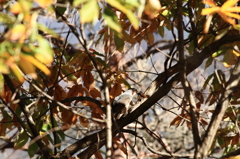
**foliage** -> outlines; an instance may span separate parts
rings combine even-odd
[[[0,129],[0,136],[4,141],[0,146],[2,150],[10,148],[27,152],[30,158],[34,157],[43,158],[69,158],[75,156],[82,158],[90,158],[93,154],[97,158],[103,158],[105,149],[101,149],[102,146],[110,144],[110,154],[114,156],[120,150],[125,156],[150,157],[164,157],[168,156],[198,158],[210,157],[216,155],[215,151],[219,149],[224,158],[231,158],[239,153],[240,149],[239,140],[239,102],[240,94],[239,87],[240,53],[239,20],[240,4],[239,0],[208,0],[200,1],[188,0],[107,0],[103,1],[93,0],[22,0],[12,1],[0,0],[1,9],[0,18],[1,27],[0,50],[0,94],[1,98]],[[139,91],[137,97],[132,102],[128,115],[117,118],[109,110],[115,97],[119,96],[123,91],[134,87]],[[192,135],[184,136],[189,141],[177,147],[174,146],[175,138],[168,132],[163,130],[161,124],[177,130],[181,127]],[[73,134],[80,131],[79,139]],[[190,150],[182,145],[191,145]],[[109,138],[109,129],[113,136]],[[153,145],[159,145],[155,150]],[[140,149],[145,149],[142,155]]]

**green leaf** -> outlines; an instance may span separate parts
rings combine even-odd
[[[139,4],[138,0],[125,0],[126,3],[132,5],[130,6],[139,7],[140,4]]]
[[[131,10],[127,8],[123,5],[117,0],[106,0],[108,4],[109,4],[119,10],[126,14],[126,15],[132,24],[134,28],[134,29],[138,30],[139,26],[139,22],[135,15],[134,14]]]
[[[223,52],[227,51],[228,47],[224,46],[220,47],[220,49],[212,54],[212,57],[217,57],[221,55],[223,54],[221,53],[225,53]]]
[[[224,146],[225,142],[224,142],[223,138],[219,137],[217,139],[218,143],[221,147]]]
[[[42,31],[42,32],[46,32],[46,33],[51,35],[55,38],[59,38],[59,35],[53,30],[49,28],[44,25],[38,23],[37,25],[38,29]]]
[[[209,57],[205,64],[205,68],[204,69],[208,68],[212,63],[213,62],[213,58],[211,57]]]
[[[139,28],[139,22],[137,18],[136,19],[136,15],[134,15],[134,13],[129,10],[128,10],[126,14],[128,18],[132,24],[135,30],[138,30]]]
[[[209,82],[212,78],[214,74],[214,73],[210,75],[209,75],[207,79],[204,83],[203,88],[202,86],[202,90],[206,89],[206,85],[207,86]]]
[[[233,26],[235,28],[233,29],[240,30],[240,24],[237,24]]]
[[[17,137],[15,142],[14,143],[14,147],[15,149],[19,149],[23,147],[27,142],[29,138],[28,137],[26,133],[25,134],[24,130],[21,130],[21,131]]]
[[[159,26],[158,28],[158,32],[161,37],[164,38],[164,26]]]
[[[237,58],[235,54],[234,54],[232,49],[228,49],[224,55],[223,62],[225,66],[228,66],[233,65],[237,62]]]
[[[95,51],[95,52],[92,53],[101,57],[105,57],[106,56],[101,53]]]
[[[74,6],[76,7],[81,4],[88,1],[89,0],[74,0],[73,5]]]
[[[4,90],[4,79],[2,74],[0,74],[0,95]]]
[[[44,63],[47,64],[51,63],[53,60],[53,54],[54,54],[52,49],[48,41],[41,36],[39,36],[37,37],[38,45],[40,46],[36,47],[32,45],[30,45],[30,48],[35,52],[34,57],[35,55],[35,58]]]
[[[83,6],[80,10],[80,22],[82,23],[86,23],[91,22],[97,19],[99,14],[99,8],[97,0],[91,0],[89,1],[83,5]]]
[[[7,24],[11,24],[12,25],[16,20],[17,19],[13,16],[9,14],[6,14],[2,12],[0,14],[0,23]]]
[[[104,11],[103,16],[106,21],[108,26],[114,30],[118,32],[121,32],[122,30],[122,28],[119,22],[117,17],[110,9],[106,8]]]
[[[41,129],[43,131],[47,131],[51,129],[52,127],[52,125],[50,124],[44,124]]]
[[[116,47],[117,50],[121,52],[122,52],[122,51],[124,47],[124,40],[123,39],[119,37],[119,36],[115,31],[114,36],[114,40]]]
[[[58,130],[57,133],[61,138],[63,141],[65,139],[65,135],[63,131],[64,130]]]
[[[67,7],[63,7],[57,6],[56,9],[56,13],[55,13],[57,18],[60,18],[58,17],[63,16],[64,12],[65,14],[66,8]]]
[[[38,149],[38,144],[37,146],[36,142],[34,142],[30,145],[29,145],[28,149],[28,153],[31,158],[35,155]]]

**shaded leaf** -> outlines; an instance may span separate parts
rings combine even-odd
[[[30,157],[33,157],[36,153],[39,147],[38,146],[36,143],[37,142],[33,142],[30,146],[29,144],[28,151],[28,153]]]
[[[29,138],[26,133],[22,130],[21,131],[18,135],[14,143],[14,147],[15,149],[19,149],[23,147],[27,142]]]

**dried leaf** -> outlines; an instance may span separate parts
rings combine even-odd
[[[195,91],[195,97],[199,100],[202,105],[204,101],[204,98],[201,92],[199,91]]]
[[[90,123],[89,124],[89,120],[83,117],[79,116],[80,120],[80,124],[85,127],[88,127]]]
[[[174,118],[170,124],[170,126],[174,125],[179,126],[179,125],[182,120],[182,118],[178,116]]]
[[[96,158],[97,159],[103,159],[103,158],[100,151],[95,152],[94,154]]]
[[[113,99],[117,96],[121,94],[122,92],[121,83],[120,85],[117,81],[111,89],[110,92],[110,98]]]
[[[101,98],[101,94],[99,90],[98,91],[95,87],[91,87],[90,89],[90,93],[92,97],[96,99],[97,97]]]

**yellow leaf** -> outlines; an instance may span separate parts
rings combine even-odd
[[[240,56],[240,52],[239,52],[235,50],[233,50],[233,52],[235,55],[239,57]]]
[[[0,74],[0,95],[2,96],[4,92],[4,78],[2,74]]]
[[[21,83],[25,81],[24,80],[23,74],[19,68],[14,62],[13,64],[12,64],[9,66],[13,73],[16,77]]]
[[[221,10],[220,9],[219,7],[215,7],[213,8],[206,8],[202,10],[201,15],[215,14],[216,13]]]
[[[29,74],[32,78],[36,79],[37,77],[36,73],[35,72],[35,68],[33,64],[29,61],[24,58],[22,58],[21,54],[20,56],[20,60],[19,65],[21,69],[22,69],[25,74]]]
[[[6,74],[10,73],[9,72],[9,69],[8,68],[4,62],[4,61],[1,57],[0,62],[0,72]]]
[[[230,8],[226,8],[225,11],[230,12],[240,12],[240,7],[228,7]]]
[[[228,158],[230,159],[240,159],[240,155],[236,155],[238,156],[232,156]]]
[[[52,4],[53,2],[53,0],[33,0],[36,1],[39,5],[40,7],[45,8]]]
[[[32,56],[26,55],[21,54],[21,58],[22,58],[28,61],[38,68],[42,71],[47,75],[50,75],[50,71],[49,70],[45,65],[41,63]]]
[[[234,13],[226,12],[225,13],[226,15],[233,18],[240,19],[240,15]]]
[[[234,6],[239,0],[229,0],[227,1],[222,5],[221,9],[226,9],[226,8]]]
[[[140,27],[138,25],[138,21],[137,19],[135,15],[134,17],[134,14],[128,9],[118,1],[116,0],[106,0],[107,3],[114,7],[122,12],[127,15],[128,19],[129,19],[133,26],[136,30]]]
[[[10,37],[9,37],[11,41],[15,41],[19,40],[19,39],[24,37],[26,33],[26,28],[23,24],[19,24],[15,26],[14,26],[12,30],[10,32]]]
[[[219,12],[217,13],[221,16],[223,20],[233,25],[235,25],[235,20],[228,17],[227,17],[225,13]]]
[[[10,11],[14,14],[20,14],[18,13],[22,12],[23,9],[22,9],[21,5],[17,2],[18,3],[14,3],[12,7],[11,6]]]
[[[89,0],[88,2],[84,4],[82,8],[80,10],[80,19],[81,23],[84,23],[91,22],[97,19],[98,18],[99,10],[98,2],[95,0]]]
[[[205,21],[204,27],[203,33],[204,31],[204,33],[208,33],[209,29],[213,16],[214,15],[209,15],[206,22]]]
[[[203,3],[208,5],[214,7],[216,6],[214,1],[210,0],[204,0]]]

